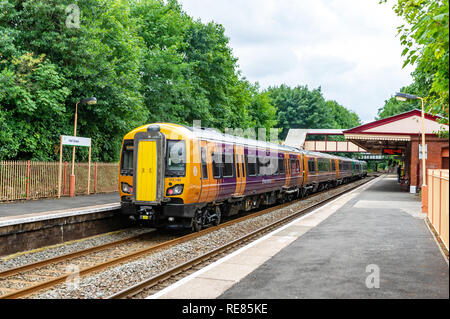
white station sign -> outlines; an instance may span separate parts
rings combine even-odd
[[[91,138],[80,137],[70,136],[64,136],[63,134],[62,139],[62,143],[63,145],[80,146],[90,147],[91,145]]]

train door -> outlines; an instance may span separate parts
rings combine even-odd
[[[212,176],[211,165],[207,164],[211,162],[210,153],[208,146],[208,142],[201,140],[200,143],[200,152],[201,182],[202,188],[199,202],[208,202],[210,197],[209,193],[212,192],[212,188],[214,187],[213,182]]]
[[[338,169],[339,165],[338,164],[338,160],[336,159],[332,159],[332,166],[333,176],[334,180],[337,180],[339,175]]]
[[[241,146],[236,145],[235,148],[235,167],[236,185],[236,189],[234,195],[235,196],[240,196],[243,194],[245,186],[244,167],[242,159],[243,159],[243,147]]]
[[[154,128],[156,129],[145,132],[136,133],[133,143],[135,147],[133,155],[133,165],[134,169],[133,180],[133,198],[136,204],[159,204],[162,200],[164,196],[164,184],[165,166],[164,149],[166,142],[165,136],[159,131],[159,127]],[[180,147],[180,152],[186,152],[185,148]]]
[[[208,147],[207,151],[208,157],[208,164],[210,176],[211,185],[209,189],[208,198],[208,203],[218,198],[219,193],[220,183],[220,173],[221,171],[220,166],[217,162],[217,157],[216,153],[220,152],[219,148],[218,146],[222,144],[217,144],[213,142],[207,142]]]
[[[229,197],[233,195],[236,190],[236,172],[235,161],[236,163],[234,148],[234,144],[224,144],[222,151],[222,171],[220,193],[220,197]]]
[[[300,184],[300,165],[298,157],[296,155],[292,155],[289,160],[290,162],[291,184],[292,186],[296,186]]]
[[[291,186],[291,174],[289,158],[289,153],[287,153],[287,157],[286,158],[286,154],[283,153],[283,164],[285,167],[286,182],[285,183],[286,186]]]
[[[298,157],[300,168],[299,166],[300,172],[299,170],[300,177],[298,183],[299,181],[299,186],[302,186],[304,184],[305,172],[303,157],[303,154],[299,154]]]

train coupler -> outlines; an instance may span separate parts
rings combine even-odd
[[[138,211],[138,220],[153,221],[155,220],[156,214],[152,206],[146,206],[145,207],[141,207]]]

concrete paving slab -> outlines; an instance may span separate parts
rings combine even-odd
[[[235,256],[234,256],[227,261],[227,263],[241,265],[247,265],[258,266],[265,262],[267,259],[267,257],[263,256],[252,255],[244,254],[239,254]]]
[[[314,227],[321,223],[325,218],[320,217],[320,218],[314,216],[310,216],[295,223],[295,225],[306,227]]]
[[[287,246],[296,239],[296,237],[288,236],[283,236],[281,237],[277,236],[277,238],[272,240],[268,241],[261,242],[246,250],[246,255],[251,255],[271,257],[278,253],[281,249]]]
[[[214,279],[206,278],[196,278],[188,282],[183,286],[183,289],[176,289],[169,292],[160,297],[162,299],[210,299],[217,298],[225,290],[229,288],[236,283],[235,281]]]
[[[309,226],[293,225],[281,231],[274,235],[275,236],[285,236],[298,237],[302,235],[311,229],[312,227]]]
[[[199,278],[213,279],[233,281],[237,282],[243,278],[256,268],[252,265],[248,265],[229,263],[229,261],[219,265],[208,271],[200,275]]]

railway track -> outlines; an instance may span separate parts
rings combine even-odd
[[[77,275],[82,276],[100,271],[119,264],[125,263],[156,252],[194,239],[252,218],[258,217],[319,195],[323,192],[290,202],[269,208],[228,221],[217,226],[208,228],[198,232],[175,238],[159,238],[156,232],[149,235],[148,233],[64,255],[0,272],[0,299],[10,299],[27,297],[45,289],[53,287],[68,280],[74,273],[67,270],[67,265],[79,264]],[[272,229],[277,227],[338,196],[355,188],[352,187],[346,190],[295,213],[247,235],[241,237],[219,248],[184,263],[139,284],[129,289],[141,291],[146,287],[153,287],[157,284],[161,285],[162,281],[173,280],[174,276],[205,262],[221,254],[258,237]],[[112,296],[112,298],[125,298],[136,293],[128,292],[126,288],[124,291]],[[352,183],[333,188],[337,190]],[[365,182],[372,180],[368,178]],[[101,253],[107,255],[102,257]]]

